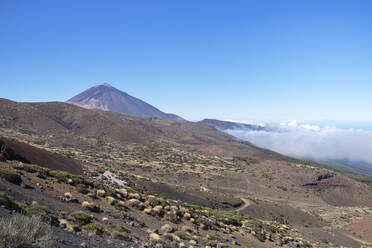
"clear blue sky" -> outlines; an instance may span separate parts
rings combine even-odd
[[[343,0],[327,1],[281,1],[251,0],[233,1],[182,0],[82,1],[0,0],[0,97],[21,101],[64,101],[91,86],[107,82],[118,88],[146,101],[164,111],[178,114],[190,120],[198,120],[206,117],[258,121],[295,119],[300,120],[372,120],[372,1]]]

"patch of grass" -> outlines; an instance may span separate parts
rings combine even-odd
[[[21,203],[14,199],[13,197],[9,196],[3,192],[0,192],[0,205],[4,205],[7,209],[16,211],[16,212],[31,216],[37,215],[38,216],[45,222],[55,226],[58,226],[58,218],[45,206],[40,205],[36,202],[34,202],[30,205],[29,206],[23,203]]]
[[[11,183],[18,185],[20,185],[22,181],[21,177],[17,174],[10,171],[4,169],[0,169],[0,178],[2,178]]]
[[[155,206],[159,205],[163,207],[167,206],[168,204],[166,199],[160,197],[156,197],[152,199],[149,200],[151,201],[149,201],[151,206]]]
[[[131,240],[128,234],[129,233],[116,231],[111,231],[111,233],[112,237],[117,239],[126,240],[128,241]]]
[[[106,232],[112,236],[114,238],[125,240],[129,241],[130,239],[129,234],[132,231],[124,226],[117,224],[112,224],[114,225],[110,225],[107,229]]]
[[[33,164],[23,164],[23,163],[19,165],[19,168],[27,172],[31,173],[42,172],[47,171],[47,169],[45,169],[37,165]]]
[[[27,206],[15,200],[13,197],[9,196],[3,192],[0,192],[0,205],[2,205],[6,208],[10,210],[13,210],[20,213],[25,213],[26,211]]]
[[[183,240],[190,240],[191,238],[191,236],[185,232],[181,231],[176,231],[174,234]]]
[[[72,179],[73,185],[80,185],[80,184],[85,186],[85,188],[92,188],[99,189],[101,188],[106,190],[104,186],[100,183],[94,180],[88,179],[82,176],[71,174],[67,172],[54,170],[51,170],[47,168],[44,168],[34,164],[20,164],[19,168],[25,171],[30,173],[34,173],[38,172],[38,173],[43,175],[43,176],[56,178],[59,181],[67,183],[69,179]]]
[[[242,225],[242,221],[247,217],[242,214],[238,212],[232,211],[224,211],[212,210],[211,213],[215,216],[217,220],[224,223],[225,224],[237,226],[241,226]]]
[[[77,187],[77,191],[82,194],[88,194],[89,192],[89,191],[86,186],[85,184],[78,184]]]
[[[49,176],[53,177],[60,181],[67,182],[67,181],[70,177],[69,178],[69,173],[61,171],[49,170]]]
[[[93,218],[89,215],[83,212],[75,212],[70,215],[70,216],[74,218],[75,220],[80,226],[85,225],[91,224],[93,220]]]
[[[58,218],[51,212],[47,206],[43,206],[37,203],[38,202],[33,202],[31,205],[26,207],[27,214],[30,215],[37,215],[41,216],[42,220],[45,222],[50,224],[54,226],[58,226],[59,224]]]
[[[83,224],[82,229],[88,230],[87,231],[90,233],[101,236],[105,234],[105,229],[100,225],[96,223],[91,223],[89,224],[84,225]]]
[[[14,214],[11,219],[0,219],[0,248],[11,248],[42,247],[46,247],[49,243],[51,239],[52,235],[51,227],[43,222],[39,216],[35,216],[29,217],[18,214]]]
[[[113,230],[121,232],[131,233],[131,230],[128,228],[124,226],[117,224],[113,224],[109,226],[109,230]]]

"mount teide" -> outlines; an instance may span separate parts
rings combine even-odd
[[[103,84],[92,87],[68,100],[67,102],[84,108],[91,109],[97,109],[114,112],[118,112],[124,114],[132,116],[141,117],[157,117],[171,120],[180,121],[186,121],[177,115],[165,113],[161,111],[153,106],[143,101],[117,89],[107,83]]]

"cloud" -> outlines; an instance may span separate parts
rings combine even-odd
[[[322,128],[316,125],[306,124],[298,124],[295,120],[288,123],[282,123],[273,127],[271,131],[255,131],[238,129],[230,130],[226,130],[227,133],[243,140],[248,141],[257,146],[265,148],[290,156],[300,158],[306,158],[318,160],[335,159],[339,160],[346,159],[357,161],[363,161],[372,164],[372,131],[348,129],[348,130],[327,126]]]

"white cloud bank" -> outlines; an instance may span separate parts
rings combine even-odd
[[[372,131],[350,129],[346,130],[333,127],[321,127],[309,124],[298,124],[295,120],[288,123],[282,123],[272,129],[276,131],[254,131],[238,129],[230,130],[226,130],[227,133],[243,140],[248,141],[255,145],[275,151],[285,155],[300,158],[309,158],[317,160],[336,159],[347,159],[357,161],[363,161],[372,164]]]

